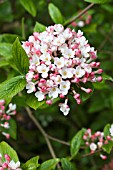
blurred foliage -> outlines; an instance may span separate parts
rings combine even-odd
[[[27,1],[34,4],[33,9],[29,9],[29,3],[27,9],[24,8],[24,1],[20,0],[1,0],[0,3],[0,82],[18,75],[12,60],[12,44],[18,36],[21,41],[27,39],[29,35],[31,35],[35,26],[36,22],[40,23],[47,26],[53,24],[48,11],[48,7],[49,3],[52,3],[59,8],[65,20],[70,18],[77,13],[85,8],[89,4],[81,0],[42,0],[38,0]],[[69,115],[65,117],[60,113],[57,107],[57,103],[52,107],[44,108],[33,111],[37,119],[38,119],[49,135],[61,139],[65,141],[70,141],[77,131],[81,129],[82,127],[87,128],[92,128],[92,130],[103,130],[104,126],[108,123],[113,123],[113,83],[110,81],[103,80],[100,86],[98,83],[94,85],[95,90],[92,96],[88,100],[84,102],[80,105],[77,105],[74,100],[70,98],[71,111]],[[96,5],[91,9],[88,12],[92,17],[91,23],[87,25],[87,23],[83,28],[75,27],[68,25],[72,28],[76,30],[80,29],[82,30],[92,46],[96,48],[98,52],[98,59],[101,63],[101,67],[104,71],[104,73],[109,75],[113,78],[113,9],[113,2],[108,4]],[[43,137],[33,123],[29,118],[24,108],[25,104],[26,96],[25,91],[23,91],[23,96],[15,96],[12,100],[12,102],[16,103],[18,108],[18,113],[16,117],[16,120],[18,124],[17,140],[11,139],[7,142],[12,145],[17,152],[22,162],[26,161],[33,156],[40,155],[41,161],[51,158],[47,147],[45,141]],[[101,170],[105,163],[109,162],[112,156],[112,152],[106,161],[103,161],[95,155],[93,156],[82,158],[79,154],[73,162],[75,169],[80,170],[88,170],[90,166],[90,170]],[[69,152],[69,148],[59,143],[52,141],[52,144],[58,157],[63,157],[68,156]],[[63,166],[65,166],[65,162],[62,162]],[[1,140],[4,139],[0,135]],[[78,21],[82,19],[79,17]],[[32,10],[32,16],[30,14]]]

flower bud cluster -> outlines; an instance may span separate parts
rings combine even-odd
[[[64,115],[68,114],[70,109],[67,103],[68,101],[68,94],[70,93],[79,105],[81,103],[80,94],[75,91],[75,86],[83,91],[87,93],[91,93],[93,89],[82,87],[81,83],[85,84],[88,82],[100,82],[102,79],[102,77],[97,75],[102,73],[102,69],[98,69],[101,63],[93,61],[97,58],[96,50],[95,52],[94,47],[91,47],[81,31],[76,32],[68,28],[64,29],[64,27],[60,24],[55,24],[57,25],[47,27],[45,32],[40,33],[36,32],[31,36],[29,38],[27,42],[23,42],[22,46],[26,52],[28,56],[29,60],[29,70],[26,75],[26,79],[27,83],[26,85],[27,93],[31,93],[35,92],[36,98],[40,101],[46,100],[47,105],[51,105],[53,100],[54,99],[59,97],[65,100],[65,102],[59,104],[60,108]]]
[[[7,138],[10,138],[10,134],[5,132],[10,128],[9,120],[11,119],[11,116],[16,114],[16,105],[11,103],[10,103],[8,107],[9,107],[7,111],[5,111],[5,100],[0,100],[0,131],[2,134],[3,135]]]
[[[87,12],[85,12],[84,15],[82,15],[79,19],[79,21],[78,19],[75,23],[75,21],[70,24],[74,27],[84,27],[85,25],[89,25],[90,24],[92,19],[92,15],[91,15]],[[80,11],[79,10],[79,12],[80,12]]]
[[[20,167],[20,162],[19,161],[15,163],[13,159],[12,161],[10,157],[8,154],[2,155],[0,152],[0,170],[7,170],[5,169],[10,170],[22,170]],[[4,160],[4,161],[3,162],[3,160]]]
[[[108,156],[101,154],[101,152],[102,146],[109,143],[109,141],[112,141],[113,139],[111,135],[108,135],[105,140],[104,133],[99,131],[98,131],[93,134],[92,135],[92,131],[91,129],[87,129],[85,133],[84,134],[83,139],[85,143],[85,145],[89,148],[91,153],[95,153],[96,151],[100,150],[100,156],[104,161],[107,157]]]

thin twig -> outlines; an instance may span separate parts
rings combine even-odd
[[[82,155],[82,157],[85,157],[93,155],[100,152],[101,151],[103,150],[101,149],[100,149],[96,151],[95,152]]]
[[[77,15],[75,16],[71,19],[67,20],[64,24],[64,26],[66,26],[70,24],[74,21],[80,17],[91,8],[94,4],[95,3],[92,3],[89,5]]]
[[[52,140],[65,145],[70,146],[70,144],[69,143],[56,138],[49,135],[48,134],[48,138]]]
[[[46,141],[48,147],[52,157],[55,158],[56,158],[56,156],[52,146],[48,138],[48,136],[45,131],[41,126],[39,122],[38,123],[38,119],[37,121],[34,116],[32,114],[31,110],[27,107],[25,108],[29,116],[37,127],[44,137]]]

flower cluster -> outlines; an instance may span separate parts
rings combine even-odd
[[[112,124],[110,130],[109,128],[110,135],[108,135],[105,139],[104,134],[105,133],[98,131],[93,134],[92,135],[92,131],[91,129],[87,129],[85,133],[84,132],[83,140],[85,141],[85,145],[89,148],[91,153],[95,153],[96,151],[100,151],[100,156],[104,161],[107,157],[108,156],[101,154],[102,146],[109,143],[109,141],[113,141],[113,126]]]
[[[89,25],[90,24],[92,19],[92,15],[91,15],[87,12],[85,12],[84,15],[81,16],[80,19],[75,22],[75,21],[70,24],[74,27],[84,27],[85,25]],[[79,10],[79,12],[80,12],[80,11]]]
[[[7,170],[5,169],[12,170],[22,170],[20,167],[20,162],[19,161],[15,163],[13,159],[12,161],[10,157],[8,154],[6,154],[3,156],[0,152],[0,170]],[[3,158],[5,161],[2,161]]]
[[[10,138],[10,134],[5,132],[10,128],[9,120],[11,119],[11,116],[16,114],[16,104],[14,104],[10,103],[9,106],[8,110],[6,112],[5,109],[5,101],[4,100],[0,100],[0,131],[2,134],[3,135],[7,138]]]
[[[36,32],[31,35],[28,40],[29,41],[23,42],[22,46],[26,52],[29,58],[29,70],[26,76],[27,86],[26,84],[27,93],[31,93],[35,92],[36,98],[40,101],[46,100],[47,105],[51,105],[53,100],[54,99],[59,97],[65,99],[65,102],[59,104],[60,109],[64,115],[68,114],[70,109],[67,103],[69,98],[67,96],[70,92],[79,105],[81,103],[80,94],[75,90],[75,86],[79,88],[87,93],[91,93],[92,89],[88,88],[84,88],[82,84],[89,82],[96,82],[96,81],[100,82],[102,79],[102,77],[96,75],[102,73],[102,69],[96,69],[100,66],[100,62],[93,61],[97,58],[96,50],[95,52],[94,47],[91,47],[81,31],[76,32],[68,28],[64,29],[63,25],[57,24],[56,25],[47,27],[45,32],[40,33]]]

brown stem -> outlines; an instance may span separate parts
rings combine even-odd
[[[47,135],[49,139],[50,139],[57,142],[65,145],[70,146],[70,144],[69,143],[56,138],[49,135]]]
[[[101,149],[100,149],[96,151],[95,152],[82,155],[82,157],[85,157],[93,155],[100,152],[101,151],[103,150]]]
[[[95,3],[92,3],[89,5],[77,15],[75,16],[70,20],[70,19],[65,22],[64,25],[65,26],[69,25],[70,24],[74,21],[80,17],[91,8],[94,4]]]
[[[56,156],[52,146],[48,138],[48,136],[45,131],[41,126],[39,122],[37,121],[39,120],[36,120],[31,111],[27,106],[26,108],[25,108],[29,116],[34,123],[37,127],[44,137],[46,141],[48,147],[52,157],[55,158],[56,158]]]

